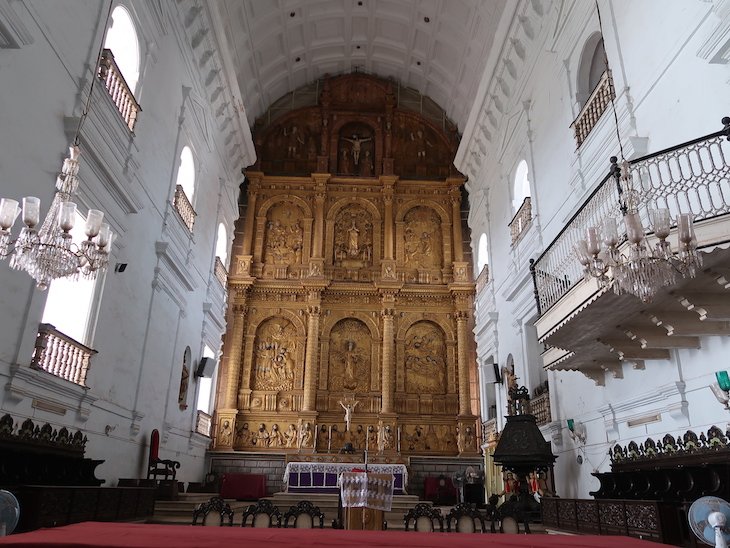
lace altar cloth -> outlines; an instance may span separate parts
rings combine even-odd
[[[343,472],[339,479],[343,507],[359,507],[385,511],[391,511],[394,488],[394,474],[389,474],[358,472]]]

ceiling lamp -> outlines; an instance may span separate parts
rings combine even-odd
[[[88,210],[85,229],[86,240],[78,244],[72,242],[71,231],[74,227],[77,206],[73,200],[78,186],[79,154],[79,138],[82,125],[89,111],[93,89],[96,82],[103,45],[97,57],[97,62],[87,98],[68,157],[64,160],[61,172],[56,179],[56,190],[48,212],[40,227],[40,198],[28,196],[22,199],[22,220],[25,225],[16,238],[12,238],[11,230],[21,210],[17,200],[0,198],[0,259],[9,258],[10,268],[26,271],[35,280],[38,288],[44,291],[54,279],[68,277],[93,279],[107,267],[113,235],[108,224],[103,223],[103,212],[93,209]]]
[[[611,173],[617,186],[618,201],[616,210],[606,214],[600,226],[590,226],[585,230],[585,239],[579,239],[574,246],[574,250],[584,270],[584,279],[596,278],[603,288],[613,287],[616,294],[632,294],[649,303],[661,287],[675,284],[678,276],[693,278],[703,262],[698,251],[691,213],[677,213],[675,217],[676,223],[672,222],[672,216],[668,208],[652,208],[641,200],[646,198],[634,187],[630,161],[624,159],[614,99],[612,94],[610,100],[613,112],[616,132],[622,159],[619,165],[617,157],[611,157]],[[678,249],[675,253],[667,239],[673,223],[677,226]],[[642,207],[646,209],[652,225],[647,229],[643,226],[640,213]],[[599,8],[596,2],[600,34],[603,41],[603,32]],[[653,246],[647,239],[652,233],[656,241]],[[623,229],[619,233],[619,217],[623,220]],[[606,71],[609,71],[607,55],[604,59]]]

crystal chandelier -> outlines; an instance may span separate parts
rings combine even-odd
[[[641,194],[633,187],[629,161],[624,160],[619,167],[617,157],[612,157],[612,174],[616,181],[619,198],[618,206],[623,218],[625,232],[620,236],[616,217],[611,213],[603,219],[602,226],[591,226],[586,229],[585,238],[579,239],[573,247],[584,270],[585,279],[596,278],[602,287],[613,287],[616,294],[633,294],[645,302],[650,302],[659,289],[676,283],[678,275],[684,278],[694,278],[702,263],[702,258],[698,251],[691,213],[679,213],[676,217],[678,244],[678,251],[674,253],[667,239],[670,234],[672,222],[669,208],[658,208],[648,211],[652,226],[650,230],[657,240],[653,247],[647,240],[647,234],[642,223],[639,211]]]
[[[22,220],[25,225],[16,238],[12,238],[11,230],[21,210],[17,200],[0,198],[0,259],[9,259],[10,268],[23,270],[36,280],[37,287],[44,291],[54,279],[67,277],[93,279],[107,267],[113,235],[108,224],[103,223],[103,212],[93,209],[88,210],[85,229],[86,240],[79,244],[73,243],[71,234],[76,218],[76,204],[73,200],[78,186],[79,157],[80,151],[78,146],[81,129],[89,111],[93,89],[96,81],[103,48],[103,43],[97,55],[97,62],[91,82],[87,99],[77,127],[74,140],[68,157],[64,160],[62,170],[56,180],[56,190],[48,212],[39,229],[40,215],[40,199],[30,196],[22,198]],[[108,26],[112,3],[106,20]]]

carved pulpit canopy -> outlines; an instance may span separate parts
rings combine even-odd
[[[326,172],[345,177],[376,177],[382,175],[396,175],[405,179],[443,179],[450,176],[459,176],[452,163],[458,144],[457,128],[433,101],[410,88],[406,88],[392,81],[360,73],[327,77],[288,94],[275,102],[263,116],[256,121],[253,129],[258,158],[254,168],[270,175],[306,175],[316,172]]]

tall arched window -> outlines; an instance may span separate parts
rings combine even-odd
[[[482,233],[479,240],[478,244],[477,255],[477,261],[478,271],[480,272],[488,262],[487,236],[486,233]]]
[[[140,71],[140,51],[138,35],[130,14],[124,6],[117,6],[113,11],[111,16],[112,22],[105,39],[104,47],[111,50],[116,63],[132,93],[135,93]]]
[[[589,37],[586,41],[582,51],[577,72],[576,93],[576,98],[578,103],[581,108],[584,106],[593,91],[598,85],[603,74],[607,70],[606,61],[606,56],[603,39],[600,34],[596,32]]]
[[[591,59],[588,77],[588,90],[590,94],[597,86],[602,76],[606,69],[606,55],[602,38],[596,46]]]
[[[513,211],[517,211],[520,207],[526,198],[530,196],[530,185],[528,177],[528,166],[526,160],[521,160],[517,167],[515,173],[513,189]]]
[[[227,265],[228,243],[227,231],[225,226],[223,223],[219,223],[218,227],[216,243],[216,256],[220,259],[224,266]]]
[[[195,165],[193,155],[191,149],[186,145],[182,150],[180,156],[180,162],[177,177],[176,184],[181,186],[188,200],[192,203],[195,187]]]

